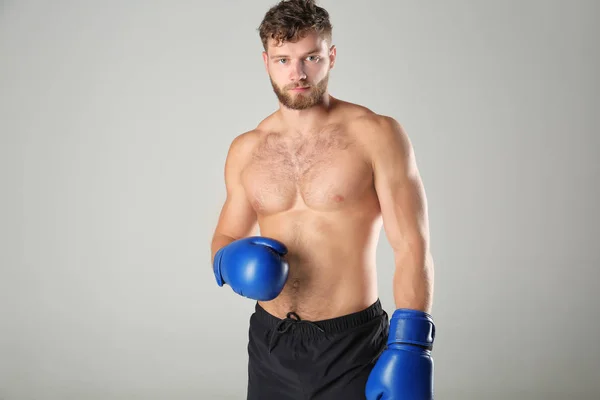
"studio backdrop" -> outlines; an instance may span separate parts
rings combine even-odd
[[[248,320],[255,303],[216,285],[210,262],[210,240],[225,196],[224,159],[233,137],[252,129],[278,106],[262,62],[257,26],[273,1],[4,1],[0,7],[0,400],[132,400],[244,399],[246,389]],[[600,399],[599,292],[600,231],[599,96],[599,2],[593,0],[427,1],[319,1],[330,13],[338,58],[329,83],[332,95],[398,119],[411,139],[426,190],[435,273],[433,313],[438,328],[434,350],[436,399]],[[383,231],[377,250],[379,296],[387,312],[394,310],[392,286],[393,254]]]

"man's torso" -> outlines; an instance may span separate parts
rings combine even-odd
[[[377,299],[375,253],[381,225],[380,210],[373,179],[373,172],[365,144],[367,140],[375,140],[372,121],[376,115],[360,107],[343,102],[320,128],[310,132],[292,132],[271,117],[266,119],[252,134],[251,155],[244,166],[241,177],[247,198],[257,214],[261,235],[278,239],[288,247],[287,259],[290,266],[288,281],[279,296],[270,302],[261,302],[261,306],[270,313],[282,319],[288,311],[295,311],[303,319],[322,320],[359,311],[368,307]]]

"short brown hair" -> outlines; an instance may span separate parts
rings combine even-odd
[[[316,5],[314,0],[282,0],[267,11],[258,29],[261,40],[266,52],[269,39],[273,39],[278,44],[285,42],[294,42],[304,37],[311,32],[316,32],[324,38],[330,41],[332,34],[332,26],[329,17],[329,13],[323,8]]]

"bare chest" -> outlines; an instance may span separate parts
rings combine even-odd
[[[247,195],[256,211],[266,214],[283,211],[300,206],[307,206],[314,209],[327,210],[343,207],[359,197],[371,183],[371,170],[351,136],[340,130],[331,130],[304,137],[291,138],[275,133],[266,135],[254,151],[252,160],[244,171],[243,180]]]

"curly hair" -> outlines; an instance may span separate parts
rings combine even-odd
[[[331,41],[332,31],[332,25],[329,18],[329,13],[323,8],[316,5],[314,0],[282,0],[267,11],[258,29],[261,40],[266,52],[269,39],[273,39],[278,44],[285,42],[294,42],[301,39],[311,32],[316,32],[325,39]]]

